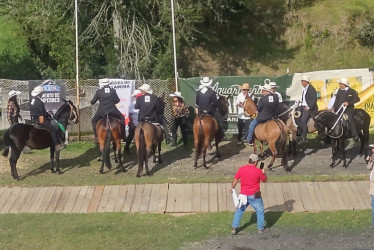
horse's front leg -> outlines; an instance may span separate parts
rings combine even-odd
[[[339,138],[339,142],[342,154],[343,160],[343,167],[347,168],[346,158],[345,149],[345,142],[343,138],[341,138],[340,140]]]
[[[161,154],[160,155],[161,149],[161,142],[159,142],[158,147],[158,163],[162,163]]]
[[[61,172],[60,169],[60,164],[59,160],[60,156],[60,151],[56,151],[55,156],[56,162],[56,166],[57,164],[56,170],[58,174],[63,174],[62,170]]]
[[[20,156],[20,153],[17,148],[11,148],[10,151],[11,154],[9,160],[10,165],[11,169],[11,174],[13,178],[14,179],[18,181],[20,180],[20,178],[17,172],[16,165],[18,160]]]
[[[215,140],[216,153],[216,157],[219,157],[217,158],[221,157],[221,155],[219,151],[219,146],[218,148],[219,141],[217,140]]]
[[[332,157],[332,163],[330,165],[331,168],[333,168],[335,164],[335,156],[337,152],[337,147],[336,142],[335,140],[331,140]]]
[[[54,168],[54,160],[55,152],[55,148],[54,146],[50,146],[50,164],[51,168],[50,166],[51,173],[56,173],[55,169]]]

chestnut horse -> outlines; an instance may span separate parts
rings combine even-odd
[[[99,120],[96,125],[96,128],[100,150],[102,157],[102,163],[99,172],[101,174],[105,173],[103,172],[104,164],[111,170],[110,152],[110,148],[111,142],[113,142],[113,146],[115,157],[115,161],[120,163],[120,165],[125,172],[122,161],[121,151],[122,127],[121,120],[110,116],[106,115]]]
[[[211,147],[211,142],[213,139],[215,140],[216,154],[217,157],[221,157],[220,156],[218,145],[222,139],[219,132],[219,128],[217,120],[213,116],[202,114],[200,114],[195,117],[193,124],[194,141],[195,151],[195,158],[194,167],[197,168],[197,160],[203,152],[203,166],[207,169],[206,162],[206,152],[208,147]],[[228,107],[229,105],[228,100],[229,96],[227,97],[220,95],[218,101],[219,105],[218,107],[218,111],[223,118],[227,117],[228,113]]]
[[[143,163],[145,166],[147,176],[149,173],[148,162],[148,158],[153,154],[154,157],[152,162],[157,163],[155,162],[161,163],[162,161],[160,156],[161,148],[161,143],[163,139],[163,132],[159,124],[156,125],[149,122],[140,122],[138,126],[136,127],[134,136],[138,159],[138,171],[136,177],[140,177],[143,170]],[[156,161],[156,146],[158,151],[158,158]]]
[[[286,171],[289,171],[287,160],[287,129],[283,121],[279,119],[274,119],[266,122],[258,124],[255,128],[254,133],[254,138],[261,142],[261,157],[263,154],[263,142],[267,142],[272,153],[272,159],[270,163],[267,167],[271,169],[276,158],[278,153],[275,145],[278,140],[280,143],[280,153],[282,156],[282,161],[281,163]],[[251,98],[247,98],[244,104],[244,110],[247,115],[255,119],[257,112],[257,108],[254,102]],[[254,145],[254,153],[256,153],[256,142],[252,145]]]
[[[60,151],[56,151],[51,136],[50,132],[43,128],[38,128],[33,125],[27,124],[19,123],[10,127],[3,135],[3,141],[5,145],[5,148],[2,156],[7,157],[10,151],[10,156],[9,160],[11,168],[11,172],[13,179],[20,180],[17,172],[16,165],[22,151],[25,146],[27,146],[32,149],[44,149],[49,147],[50,149],[51,172],[54,173],[63,174],[60,170],[59,161]],[[66,129],[68,122],[75,124],[79,121],[77,109],[72,102],[63,100],[65,102],[59,109],[53,117]],[[56,159],[57,166],[54,170],[54,159]]]

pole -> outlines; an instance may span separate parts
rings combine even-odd
[[[79,63],[78,57],[79,53],[78,46],[78,7],[77,0],[75,0],[75,36],[76,48],[75,46],[76,54],[76,90],[77,106],[78,118],[80,115],[80,106],[79,87],[79,66],[78,61]],[[78,123],[78,141],[80,141],[80,123]]]
[[[171,4],[172,20],[172,25],[173,43],[173,47],[174,61],[174,65],[175,83],[176,91],[178,91],[178,83],[177,85],[178,79],[177,65],[176,56],[176,50],[175,33],[175,27],[174,10],[174,0],[171,0]]]

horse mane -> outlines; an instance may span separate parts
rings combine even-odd
[[[72,102],[70,100],[66,100],[62,98],[60,99],[65,102],[64,103],[64,104],[60,106],[60,107],[56,112],[54,116],[56,119],[64,109],[67,104],[67,103],[71,102],[70,103]]]

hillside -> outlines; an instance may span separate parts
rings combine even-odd
[[[324,1],[316,1],[311,6],[287,13],[279,23],[278,34],[273,34],[266,36],[251,37],[240,32],[224,30],[218,37],[228,37],[227,41],[223,39],[217,42],[213,42],[208,45],[198,46],[191,48],[184,48],[184,56],[188,59],[188,69],[184,68],[185,73],[190,76],[209,75],[213,76],[222,75],[271,75],[275,76],[285,74],[288,67],[291,73],[334,69],[374,67],[374,18],[371,11],[374,7],[374,1],[368,0],[326,0]],[[356,36],[361,31],[367,31],[371,36],[371,45],[361,46]],[[243,38],[239,43],[234,42],[237,37]]]

